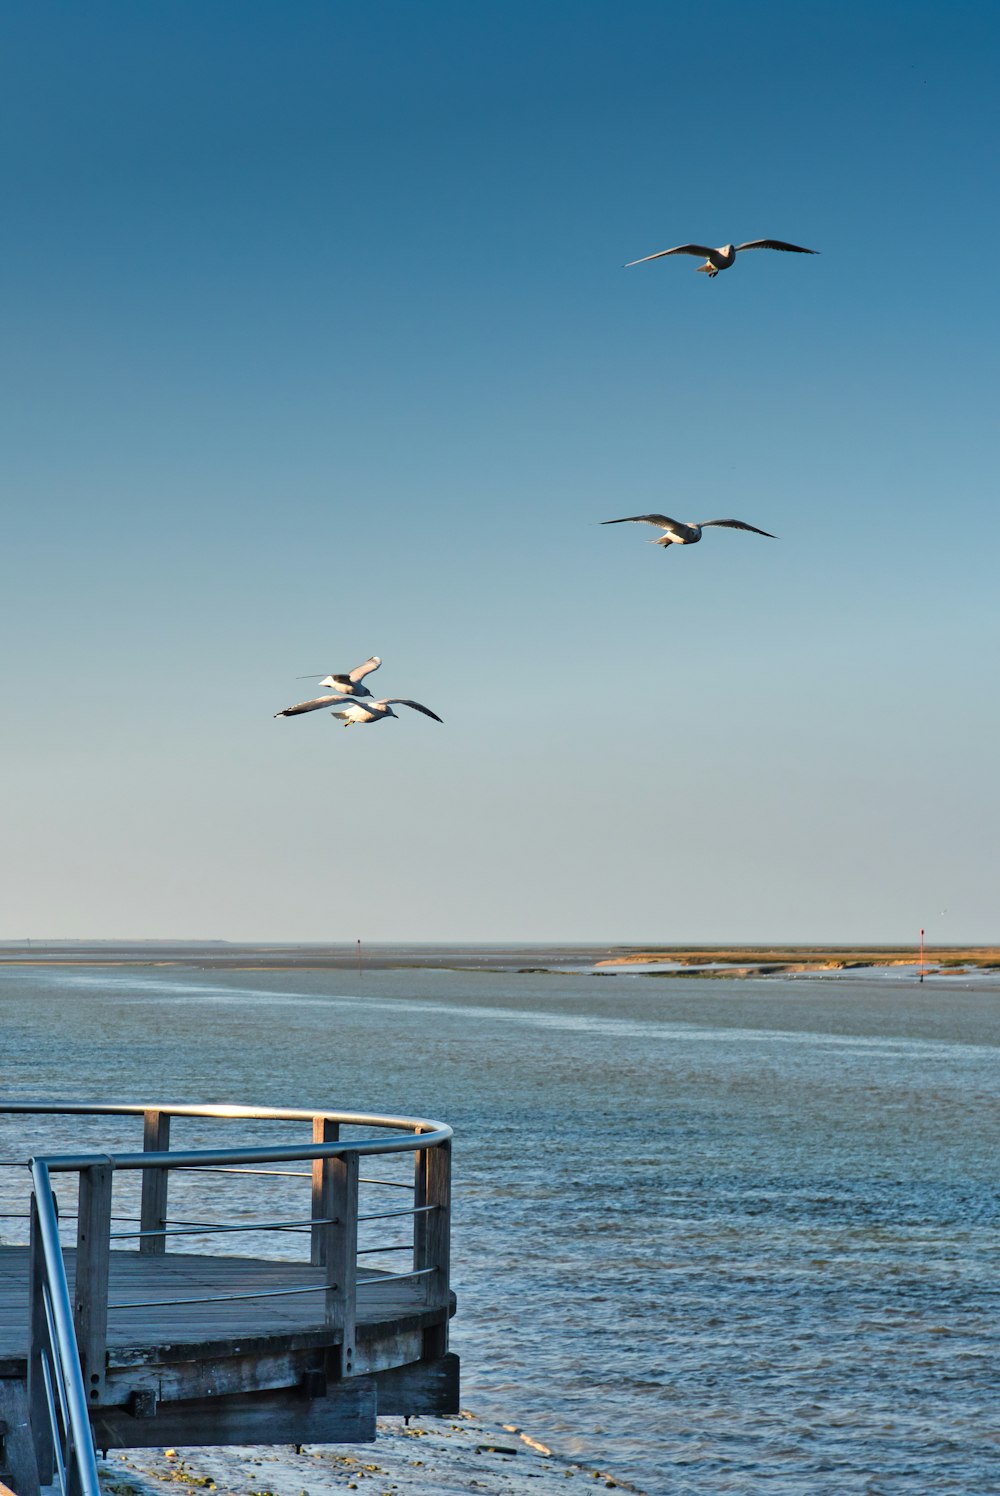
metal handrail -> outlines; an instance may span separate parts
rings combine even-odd
[[[235,1225],[208,1223],[191,1225],[181,1224],[150,1229],[125,1232],[110,1232],[109,1237],[110,1241],[154,1237],[201,1235],[230,1233],[281,1231],[302,1232],[315,1226],[333,1224],[336,1218],[316,1217],[302,1220],[273,1222],[269,1221],[256,1221]]]
[[[330,1287],[327,1283],[298,1286],[281,1289],[258,1290],[249,1292],[137,1301],[110,1302],[108,1306],[109,1310],[118,1310],[157,1307],[172,1307],[184,1305],[231,1302],[293,1296],[301,1294],[327,1292]]]
[[[363,1140],[319,1144],[315,1143],[262,1148],[219,1150],[195,1150],[117,1154],[99,1153],[44,1156],[50,1172],[76,1172],[97,1163],[105,1163],[115,1170],[196,1168],[202,1161],[208,1165],[237,1161],[254,1162],[276,1162],[339,1157],[353,1153],[363,1156],[420,1151],[446,1141],[453,1136],[452,1129],[445,1124],[432,1124],[436,1130],[382,1140]]]
[[[77,1487],[82,1496],[100,1496],[99,1479],[71,1303],[58,1229],[58,1221],[48,1168],[43,1160],[36,1160],[31,1165],[40,1242],[45,1269],[44,1291],[52,1354],[56,1357],[57,1377],[67,1424],[68,1448],[63,1454],[51,1391],[51,1370],[44,1359],[42,1367],[45,1382],[61,1486],[65,1496],[67,1484],[74,1484],[64,1464],[65,1454],[72,1458]]]
[[[240,1105],[171,1103],[99,1103],[72,1101],[52,1102],[32,1101],[12,1102],[0,1102],[0,1114],[20,1114],[94,1116],[141,1116],[150,1110],[169,1115],[221,1120],[269,1120],[310,1121],[317,1118],[346,1125],[368,1126],[406,1130],[440,1129],[444,1124],[408,1117],[392,1117],[379,1114],[358,1113],[312,1108],[257,1107]]]

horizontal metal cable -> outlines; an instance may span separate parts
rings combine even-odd
[[[376,1213],[360,1214],[357,1217],[358,1222],[370,1221],[403,1216],[410,1216],[435,1210],[440,1207],[435,1204],[431,1204],[399,1210],[394,1210]]]
[[[363,1248],[357,1250],[357,1256],[398,1251],[413,1251],[413,1242],[407,1242],[377,1247]]]
[[[197,1174],[244,1175],[253,1177],[311,1179],[311,1172],[305,1171],[253,1169],[237,1167],[207,1167],[185,1166],[175,1172],[189,1172]],[[412,1191],[414,1187],[411,1182],[388,1180],[360,1175],[358,1183]]]
[[[385,1274],[357,1279],[358,1286],[385,1283],[405,1280],[435,1273],[439,1270],[435,1266],[403,1273],[391,1274]]]
[[[129,1301],[109,1303],[108,1310],[118,1310],[157,1307],[166,1307],[227,1302],[293,1295],[297,1294],[336,1291],[338,1284],[320,1284],[303,1287],[230,1294],[167,1299],[148,1301]]]
[[[337,1224],[337,1218],[318,1218],[316,1219],[268,1223],[254,1223],[239,1225],[228,1225],[214,1224],[154,1228],[129,1232],[111,1232],[109,1240],[143,1238],[153,1236],[175,1236],[214,1233],[279,1230],[299,1230],[308,1229],[313,1225]]]
[[[228,1167],[214,1167],[200,1168],[193,1165],[176,1170],[182,1172],[245,1175],[260,1177],[296,1178],[310,1179],[312,1174],[308,1171],[271,1170],[244,1168],[232,1166]]]

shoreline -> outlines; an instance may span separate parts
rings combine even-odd
[[[912,946],[705,945],[643,946],[522,945],[518,946],[407,946],[387,943],[365,947],[361,961],[354,946],[285,946],[214,943],[70,942],[34,943],[0,942],[0,968],[179,970],[246,972],[348,970],[442,970],[519,975],[605,975],[626,974],[703,979],[853,974],[894,969],[900,977],[922,971],[918,953]],[[922,972],[929,977],[1000,974],[1000,947],[988,945],[925,946]]]
[[[232,1496],[325,1496],[353,1489],[382,1496],[397,1492],[412,1496],[528,1496],[553,1496],[583,1488],[620,1490],[632,1496],[650,1496],[646,1490],[617,1475],[576,1458],[561,1456],[515,1424],[498,1424],[465,1410],[450,1417],[379,1420],[377,1440],[365,1445],[204,1446],[115,1451],[98,1462],[103,1487],[119,1496],[172,1496],[179,1484]]]

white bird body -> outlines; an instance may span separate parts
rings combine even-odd
[[[722,519],[698,522],[681,522],[660,514],[651,513],[601,522],[605,524],[615,524],[629,522],[647,523],[661,529],[664,533],[649,543],[661,546],[696,544],[701,541],[703,529],[710,526],[735,528],[749,531],[771,538],[778,538],[769,533],[737,519]]]
[[[376,670],[382,662],[380,657],[373,656],[349,672],[328,675],[320,680],[320,685],[356,697],[370,697],[372,693],[361,683],[366,676]],[[303,676],[298,679],[306,679],[314,677]]]
[[[428,716],[439,722],[443,721],[430,709],[415,701],[403,698],[386,698],[375,700],[366,692],[367,699],[362,700],[351,694],[338,693],[316,698],[296,705],[275,714],[276,717],[285,717],[328,708],[341,708],[333,711],[333,715],[342,720],[345,726],[358,725],[367,725],[398,716],[392,709],[392,704],[403,704]]]
[[[698,271],[706,273],[712,279],[722,270],[729,268],[735,263],[736,256],[739,252],[755,249],[766,249],[815,255],[819,252],[783,241],[763,239],[735,245],[731,243],[716,248],[694,244],[686,244],[667,249],[628,263],[625,268],[659,258],[680,254],[686,254],[704,257],[706,263],[698,267]]]

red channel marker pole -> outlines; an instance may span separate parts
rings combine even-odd
[[[919,960],[920,968],[919,982],[923,984],[924,978],[924,937],[925,933],[924,928],[920,928],[920,956]]]

